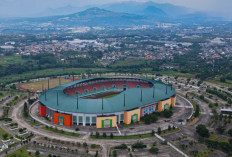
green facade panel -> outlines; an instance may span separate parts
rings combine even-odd
[[[96,124],[96,117],[92,117],[92,123]]]
[[[83,123],[83,117],[81,116],[79,116],[79,123]]]

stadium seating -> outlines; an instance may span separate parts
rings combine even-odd
[[[64,90],[64,92],[70,95],[74,96],[77,91],[79,94],[83,94],[95,92],[103,90],[107,90],[115,88],[112,86],[114,85],[119,89],[123,88],[124,83],[125,84],[130,88],[137,88],[138,84],[141,88],[148,88],[149,86],[149,84],[148,83],[144,83],[131,81],[109,81],[107,82],[95,83],[87,85],[85,85],[81,87],[69,88]],[[105,87],[106,89],[103,88]]]
[[[104,85],[107,89],[111,89],[112,85],[112,82],[103,82],[102,85]]]

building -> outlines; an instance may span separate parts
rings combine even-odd
[[[152,112],[160,112],[175,106],[175,89],[171,86],[158,81],[148,79],[131,77],[109,77],[105,78],[95,78],[80,80],[65,84],[43,92],[40,96],[39,100],[39,115],[43,117],[45,116],[51,119],[56,124],[67,126],[80,125],[86,126],[87,125],[93,125],[99,128],[117,127],[115,126],[120,123],[130,124],[140,120],[141,117]]]

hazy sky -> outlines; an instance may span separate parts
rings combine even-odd
[[[6,16],[25,16],[34,14],[42,12],[49,8],[56,8],[65,6],[70,5],[75,6],[79,6],[92,5],[109,3],[126,1],[128,0],[0,0],[0,15],[1,17]],[[149,0],[154,2],[163,3],[169,3],[177,5],[186,6],[186,7],[195,9],[201,11],[205,11],[216,14],[226,16],[232,16],[232,0]],[[144,2],[148,0],[146,0],[135,0],[133,1]]]

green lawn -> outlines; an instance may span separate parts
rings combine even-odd
[[[11,134],[7,132],[3,129],[0,127],[0,139],[2,139],[2,135],[4,134],[8,134],[8,137],[12,137],[12,135]]]
[[[22,147],[21,149],[19,149],[12,153],[7,155],[6,157],[38,157],[36,156],[33,154],[28,154],[30,153],[26,151],[26,146]],[[41,155],[39,157],[43,157]]]
[[[230,80],[226,80],[226,82],[222,82],[220,81],[220,77],[218,77],[208,80],[208,82],[216,84],[222,86],[230,88],[232,88],[232,81]]]
[[[28,60],[23,60],[21,56],[20,55],[17,55],[13,56],[8,56],[0,57],[0,65],[3,66],[8,66],[8,65],[21,63],[22,64],[26,64]],[[32,61],[31,59],[30,61]]]
[[[215,140],[219,137],[218,136],[214,134],[210,134],[210,137],[207,139],[211,140]]]
[[[32,126],[33,126],[41,124],[37,121],[34,122],[33,120],[32,122],[28,123]]]
[[[218,141],[219,142],[224,142],[229,143],[228,139],[224,138]]]
[[[90,137],[94,139],[107,139],[105,140],[110,139],[108,140],[116,139],[120,140],[121,138],[121,140],[128,139],[139,139],[146,138],[155,137],[153,135],[149,134],[143,134],[141,135],[126,136],[116,136],[112,138],[108,137],[110,136],[105,137],[101,136],[97,138],[93,135],[91,136]]]
[[[171,129],[170,131],[168,130],[162,131],[160,135],[161,136],[162,136],[170,134],[177,132],[181,131],[180,130],[180,128],[176,128],[175,130]]]
[[[59,134],[70,136],[78,137],[81,136],[77,133],[68,132],[60,130],[58,130],[53,128],[47,127],[49,128],[45,127],[42,127],[43,130],[45,130],[53,132]]]
[[[140,65],[147,62],[147,60],[143,59],[128,59],[124,60],[119,60],[112,64],[111,66],[114,67],[120,66],[121,68],[121,66],[124,67],[135,65]]]
[[[16,82],[16,81],[20,80],[24,80],[36,78],[42,77],[55,76],[64,75],[79,74],[88,72],[88,71],[92,73],[101,71],[102,72],[106,72],[110,71],[108,69],[92,68],[52,68],[54,69],[49,69],[33,71],[28,72],[21,74],[8,75],[3,77],[0,77],[0,83]]]
[[[8,94],[2,94],[1,96],[0,94],[0,98],[4,97]]]

